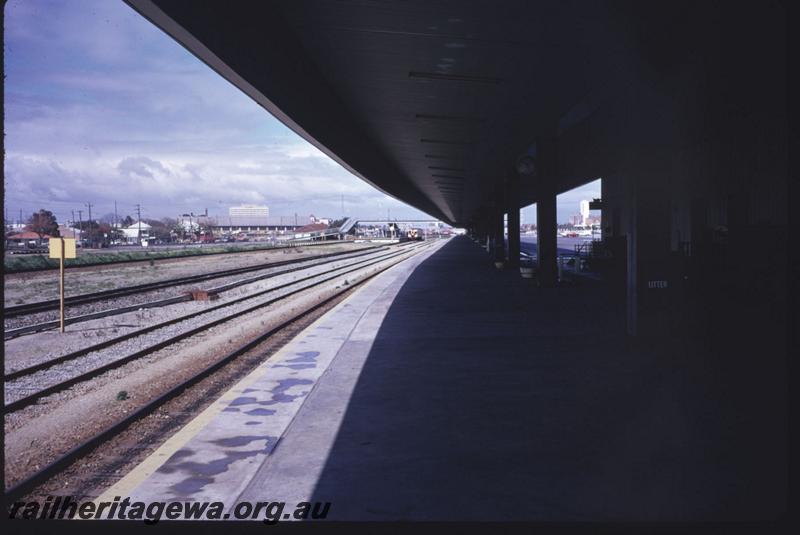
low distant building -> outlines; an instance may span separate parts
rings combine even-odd
[[[315,223],[319,223],[324,224],[329,226],[331,221],[329,218],[317,218],[312,214],[308,217],[312,224]]]
[[[296,229],[313,223],[309,216],[298,216],[255,216],[251,217],[237,216],[219,217],[216,222],[212,227],[215,233],[220,233],[224,234],[245,232],[260,233],[264,233],[270,231],[287,231]]]
[[[590,200],[581,200],[579,203],[579,210],[581,217],[581,224],[585,225],[588,224],[586,220],[589,216],[590,210]]]
[[[186,232],[193,233],[198,233],[202,227],[214,227],[217,220],[205,214],[194,215],[196,214],[181,214],[176,219],[177,225],[181,227]]]
[[[52,237],[48,235],[45,235],[40,239],[39,235],[30,231],[22,231],[24,232],[13,233],[5,236],[6,246],[10,248],[18,248],[32,246],[47,245],[46,241]]]
[[[200,224],[196,219],[192,218],[188,218],[178,217],[176,221],[177,226],[181,228],[188,233],[194,232],[198,232],[200,228]]]
[[[294,229],[295,232],[316,232],[328,229],[328,224],[318,223],[313,223],[308,225],[307,225]]]
[[[267,218],[269,215],[269,210],[267,206],[252,205],[246,204],[239,206],[229,208],[229,217],[234,218],[242,217],[243,218]]]
[[[121,228],[125,241],[130,244],[138,244],[140,240],[149,240],[151,227],[150,225],[144,222],[134,222],[131,226]]]
[[[72,228],[67,225],[59,225],[58,230],[59,228],[59,235],[64,238],[78,239],[80,231]]]

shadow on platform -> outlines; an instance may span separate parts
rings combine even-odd
[[[780,343],[746,343],[733,334],[726,342],[669,340],[631,345],[624,335],[624,309],[601,284],[543,290],[511,270],[497,271],[479,246],[464,238],[455,238],[419,266],[401,289],[379,330],[314,493],[313,500],[331,501],[331,519],[390,520],[645,520],[765,520],[780,514],[786,501],[786,413],[780,359],[761,359],[765,351],[781,351]]]

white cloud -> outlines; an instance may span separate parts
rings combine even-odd
[[[350,173],[274,119],[266,111],[121,2],[90,0],[54,1],[49,0],[10,1],[6,6],[6,118],[6,208],[31,210],[49,206],[65,215],[91,201],[100,213],[112,212],[115,199],[127,214],[136,202],[145,206],[150,218],[206,208],[223,212],[231,205],[248,201],[269,204],[274,214],[311,212],[322,216],[340,213],[343,194],[346,212],[371,211],[384,195]],[[394,210],[418,213],[396,201]]]

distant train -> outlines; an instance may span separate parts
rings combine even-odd
[[[424,239],[423,238],[420,234],[418,229],[414,228],[411,228],[406,231],[405,239],[409,241],[421,241]]]

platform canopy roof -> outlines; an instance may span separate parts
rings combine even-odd
[[[295,131],[358,176],[388,194],[450,224],[464,225],[490,202],[499,182],[516,168],[517,159],[532,149],[538,136],[554,136],[563,120],[594,90],[619,76],[619,64],[628,62],[631,42],[650,30],[639,22],[674,17],[676,2],[640,8],[636,2],[494,0],[478,1],[456,0],[305,0],[250,2],[175,0],[127,0],[129,4]],[[519,205],[533,203],[537,194],[536,179],[524,181]],[[561,190],[578,185],[563,183]]]

